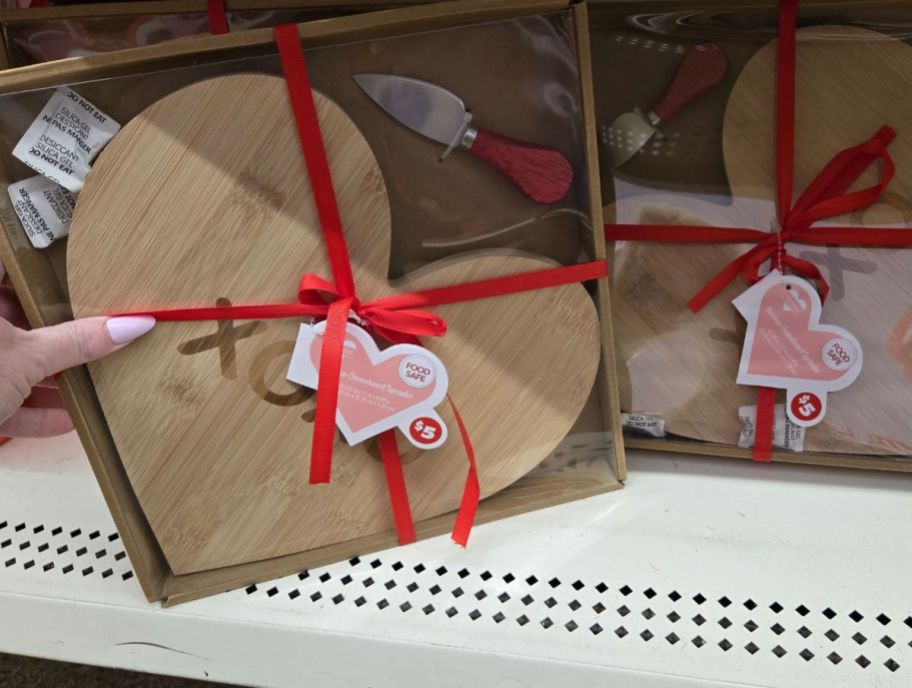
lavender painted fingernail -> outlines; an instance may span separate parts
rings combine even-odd
[[[156,323],[155,317],[147,316],[124,316],[120,317],[114,317],[107,320],[106,324],[110,337],[115,344],[125,344],[137,338],[151,330]]]

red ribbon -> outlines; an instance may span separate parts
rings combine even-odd
[[[229,33],[229,27],[224,0],[207,0],[207,15],[210,33],[213,35],[220,35]]]
[[[284,25],[273,28],[308,174],[331,267],[333,283],[311,273],[303,275],[298,288],[298,303],[135,310],[128,315],[150,315],[161,321],[187,321],[305,317],[326,318],[322,344],[310,470],[310,483],[327,483],[330,479],[341,363],[346,325],[352,313],[368,330],[394,343],[418,343],[418,337],[445,335],[446,322],[425,308],[559,286],[607,277],[607,262],[603,260],[577,265],[540,270],[385,297],[364,303],[357,299],[351,265],[307,71],[295,25]],[[391,429],[377,436],[399,542],[403,545],[416,539],[395,431]],[[474,451],[464,422],[450,399],[468,461],[468,474],[452,536],[458,544],[466,546],[481,496]]]
[[[378,443],[380,450],[398,539],[400,544],[408,544],[416,540],[415,530],[408,499],[407,491],[401,464],[401,459],[398,449],[397,438],[394,430],[388,430],[378,435]]]
[[[776,203],[778,230],[771,233],[754,229],[723,227],[606,224],[605,239],[662,242],[707,243],[752,243],[756,245],[734,260],[708,282],[686,305],[696,313],[716,296],[740,274],[751,285],[760,279],[759,269],[769,259],[773,268],[785,272],[786,268],[817,283],[823,301],[829,292],[829,287],[818,268],[808,261],[789,255],[786,250],[786,243],[845,245],[876,247],[912,247],[912,229],[813,226],[816,221],[868,207],[880,197],[894,175],[895,167],[886,147],[895,139],[895,131],[885,125],[868,141],[840,152],[833,157],[792,205],[794,161],[796,32],[797,0],[781,0],[780,11],[776,92]],[[770,460],[775,394],[761,389],[759,394],[754,455],[755,460]],[[852,192],[847,191],[866,169],[877,160],[882,160],[879,182],[873,186]]]

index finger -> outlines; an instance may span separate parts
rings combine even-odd
[[[149,331],[155,324],[154,317],[124,318],[90,317],[37,329],[24,333],[27,345],[32,347],[32,355],[36,358],[41,369],[41,378],[45,378],[63,370],[95,360],[114,352],[133,339]],[[128,321],[127,327],[123,327],[124,321]]]

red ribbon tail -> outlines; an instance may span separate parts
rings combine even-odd
[[[314,422],[310,471],[310,484],[330,483],[333,446],[335,439],[335,426],[342,357],[348,316],[352,302],[349,297],[330,304],[324,332],[319,369],[319,381]]]
[[[480,496],[480,485],[474,451],[464,423],[453,401],[448,397],[449,402],[455,417],[464,447],[469,465],[468,472],[461,502],[451,536],[454,541],[465,548],[476,517]]]
[[[395,430],[391,429],[381,433],[378,437],[378,442],[381,454],[392,511],[399,545],[405,545],[415,542],[416,538],[415,529],[410,507],[405,480],[401,464],[401,457],[398,448]]]
[[[761,386],[758,390],[754,445],[752,454],[754,461],[769,462],[772,458],[772,442],[774,431],[775,389]]]
[[[225,7],[224,0],[207,0],[207,14],[210,33],[214,35],[228,34],[230,30]]]

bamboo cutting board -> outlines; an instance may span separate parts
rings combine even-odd
[[[371,446],[348,447],[337,435],[332,484],[312,486],[307,481],[315,395],[284,380],[299,321],[161,323],[148,335],[89,369],[125,469],[170,565],[179,574],[274,557],[392,528],[392,519],[378,452]],[[76,316],[167,306],[293,302],[302,272],[331,276],[283,79],[244,73],[197,83],[161,99],[127,124],[99,157],[76,206],[69,241],[67,266],[71,299]],[[478,459],[483,497],[504,488],[541,462],[572,427],[591,391],[600,355],[597,313],[583,285],[562,287],[437,308],[450,327],[446,337],[426,343],[447,365],[452,396],[469,429]],[[360,299],[549,267],[549,261],[525,255],[471,254],[435,263],[393,285],[388,281],[390,217],[384,180],[366,142],[343,111],[326,98],[315,95]],[[450,408],[437,407],[450,429],[450,438],[439,450],[404,450],[404,470],[416,521],[457,508],[468,466]]]
[[[756,403],[755,389],[734,384],[745,325],[729,302],[746,287],[740,279],[695,316],[684,305],[709,278],[749,246],[655,245],[630,243],[621,248],[617,261],[618,307],[616,311],[623,405],[634,412],[663,415],[668,433],[732,445],[740,432],[737,407]],[[912,214],[912,48],[883,34],[856,28],[824,26],[798,31],[795,188],[802,191],[837,151],[868,139],[884,123],[893,126],[899,135],[890,148],[897,172],[881,202],[866,211],[825,220],[825,224],[911,226]],[[861,340],[865,358],[861,377],[851,386],[830,396],[825,421],[806,433],[806,451],[912,455],[912,298],[908,289],[912,250],[791,245],[789,251],[818,265],[833,289],[823,311],[823,321],[846,327]],[[636,207],[616,208],[627,221],[645,223],[747,226],[768,230],[775,215],[774,129],[775,43],[760,49],[740,74],[726,109],[723,134],[725,163],[734,203],[727,207],[691,197],[655,194],[631,201]],[[869,169],[853,189],[876,182],[876,169]]]

